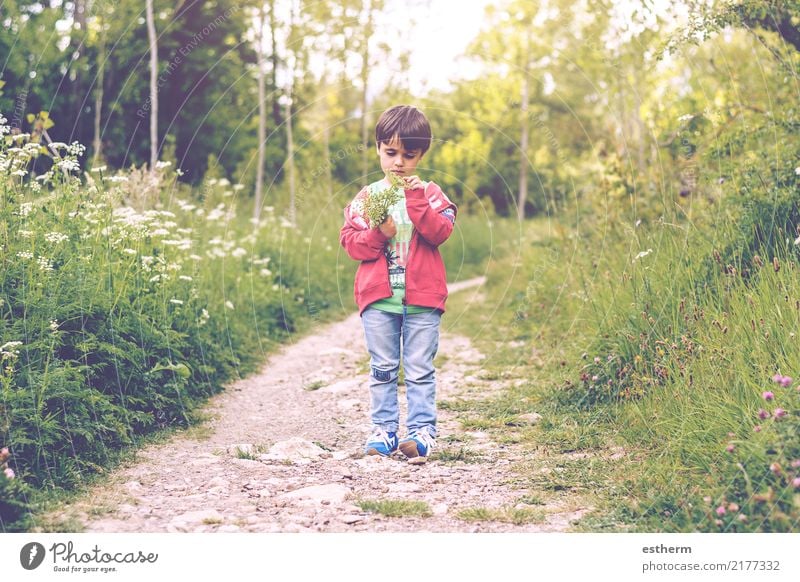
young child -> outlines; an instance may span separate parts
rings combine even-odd
[[[350,257],[361,262],[355,278],[354,290],[365,333],[366,344],[371,358],[370,388],[373,431],[365,446],[365,454],[389,456],[399,448],[412,464],[425,463],[435,443],[436,432],[435,373],[433,362],[438,348],[439,326],[447,296],[446,273],[438,248],[452,233],[456,215],[456,207],[434,182],[423,182],[416,174],[416,167],[431,145],[432,134],[428,118],[414,106],[398,105],[387,110],[379,117],[375,132],[376,145],[382,171],[388,176],[390,172],[405,182],[404,196],[390,208],[388,217],[377,228],[370,228],[364,212],[364,203],[369,191],[379,191],[391,187],[388,177],[363,188],[344,211],[345,222],[340,232],[340,242]],[[397,383],[402,352],[408,408],[406,438],[398,442],[399,416]]]

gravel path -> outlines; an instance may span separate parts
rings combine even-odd
[[[527,455],[516,445],[494,443],[488,433],[463,430],[455,412],[439,410],[439,460],[435,456],[424,466],[409,465],[400,454],[393,458],[363,457],[361,450],[369,429],[367,380],[368,362],[360,319],[357,314],[321,328],[270,356],[260,373],[231,385],[205,407],[211,418],[204,426],[176,435],[166,443],[148,446],[138,453],[136,462],[114,471],[107,481],[59,511],[57,521],[92,532],[269,532],[349,531],[500,532],[564,531],[588,509],[562,497],[536,509],[542,516],[533,523],[488,516],[479,521],[463,519],[462,509],[521,509],[520,499],[538,492],[515,488],[514,464]],[[482,398],[505,387],[501,381],[479,379],[481,355],[465,337],[442,331],[437,376],[439,401]],[[363,509],[356,503],[361,501],[400,500],[426,502],[429,515],[390,517]],[[451,292],[481,285],[482,278],[451,287]],[[470,456],[458,456],[467,448]]]

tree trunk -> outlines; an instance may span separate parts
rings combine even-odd
[[[293,134],[293,123],[292,112],[293,90],[295,70],[295,56],[290,54],[287,58],[288,72],[288,84],[286,94],[287,99],[285,124],[286,128],[287,144],[287,160],[286,164],[288,177],[289,195],[289,220],[292,225],[296,225],[295,184],[294,149]],[[294,2],[292,2],[290,17],[288,38],[292,38],[296,15]]]
[[[98,74],[97,83],[95,88],[94,121],[93,154],[92,167],[96,166],[102,159],[102,142],[100,132],[102,107],[104,95],[104,84],[106,53],[106,40],[105,25],[106,23],[105,14],[100,16],[100,26],[98,62]]]
[[[528,172],[528,158],[529,126],[528,114],[529,108],[529,71],[530,67],[529,58],[529,45],[526,45],[526,51],[524,57],[523,77],[521,94],[520,119],[521,126],[520,147],[520,164],[519,181],[518,204],[518,218],[520,221],[525,219],[525,209],[528,193],[528,186],[527,182]]]
[[[362,42],[362,46],[361,55],[362,59],[361,80],[362,87],[361,98],[361,137],[363,150],[362,151],[362,175],[366,178],[368,171],[368,153],[369,149],[368,138],[367,96],[369,72],[369,42],[372,32],[372,21],[373,17],[372,4],[372,0],[365,0],[366,20]]]
[[[262,204],[262,198],[264,174],[266,130],[266,105],[263,44],[264,32],[264,28],[266,17],[263,2],[260,6],[259,20],[258,49],[258,79],[259,113],[257,167],[256,177],[254,207],[254,219],[259,220]]]
[[[157,84],[158,62],[156,32],[154,23],[153,0],[146,0],[146,10],[147,24],[150,52],[150,98],[151,102],[150,115],[150,172],[154,171],[158,157],[158,131],[157,127],[158,111],[158,89]]]
[[[277,37],[277,21],[275,17],[275,0],[269,0],[270,14],[270,27],[272,50],[271,58],[272,68],[271,74],[272,88],[272,114],[274,123],[276,127],[280,126],[282,122],[280,107],[278,100],[279,93],[277,89],[278,87],[277,78],[278,60]]]

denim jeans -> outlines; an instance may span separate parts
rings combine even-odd
[[[436,387],[433,361],[438,349],[441,314],[439,310],[415,314],[397,314],[385,312],[368,306],[362,314],[362,319],[367,347],[371,358],[370,387],[372,424],[391,432],[397,432],[399,427],[398,391],[397,387],[402,345],[402,360],[404,372],[408,406],[407,428],[410,433],[425,426],[432,436],[436,436]]]

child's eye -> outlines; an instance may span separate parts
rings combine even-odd
[[[408,154],[408,153],[404,156],[408,159],[413,159],[417,156],[415,155],[417,154],[413,153]]]

